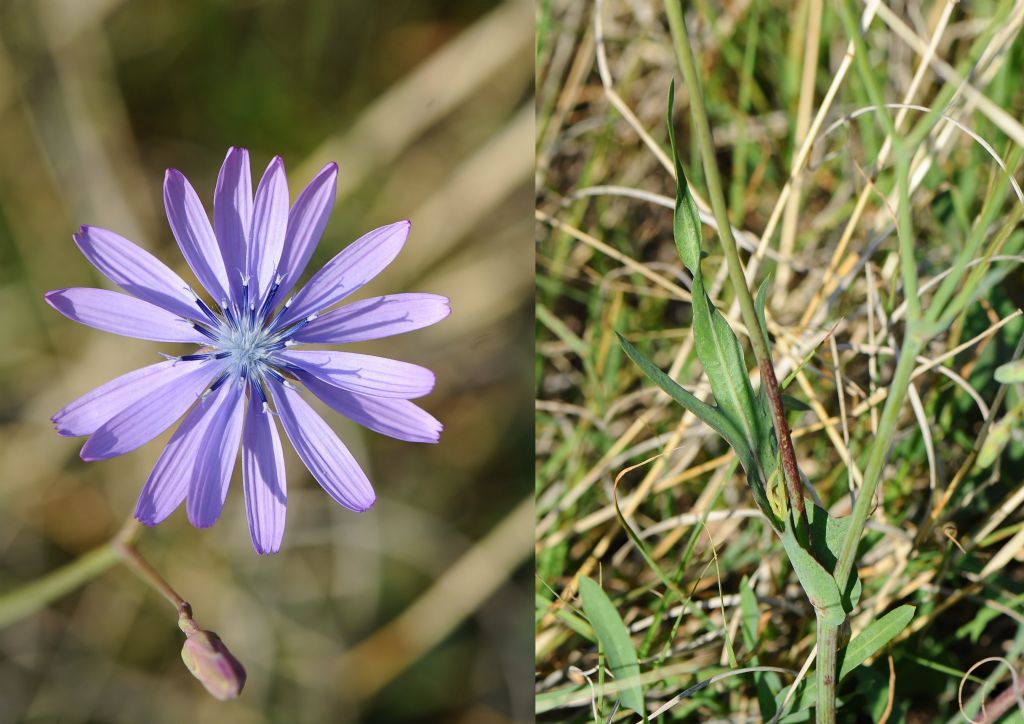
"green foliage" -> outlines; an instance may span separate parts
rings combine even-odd
[[[654,383],[722,436],[734,450],[743,467],[756,502],[777,532],[783,529],[782,519],[769,503],[766,488],[773,473],[778,473],[771,417],[766,415],[764,401],[759,401],[750,383],[742,350],[737,337],[706,292],[701,269],[701,227],[698,211],[689,190],[676,145],[673,127],[674,84],[670,87],[667,113],[670,145],[677,176],[673,229],[675,243],[681,259],[692,276],[693,333],[698,357],[708,378],[717,404],[710,405],[699,400],[662,372],[619,334],[619,339],[626,353]],[[758,294],[758,304],[763,313],[765,290],[764,285]]]
[[[842,650],[838,678],[841,680],[869,657],[875,654],[904,630],[914,616],[915,607],[910,605],[903,605],[891,611],[874,621]]]
[[[581,577],[579,588],[584,610],[596,634],[602,650],[607,658],[609,667],[617,680],[638,679],[640,672],[639,663],[628,632],[614,605],[597,582],[587,577]],[[642,688],[638,682],[628,685],[618,693],[623,705],[638,713],[644,713],[644,700]]]
[[[797,539],[790,525],[786,529],[781,536],[784,547],[805,592],[817,612],[826,622],[836,625],[841,624],[846,618],[840,591],[833,575],[805,549]]]
[[[995,379],[1002,384],[1020,383],[1024,383],[1024,360],[1017,360],[1015,361],[1006,363],[998,367],[995,372]]]

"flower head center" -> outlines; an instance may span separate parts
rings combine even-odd
[[[261,320],[245,316],[241,319],[236,318],[225,320],[220,331],[218,347],[225,353],[230,363],[232,373],[241,378],[248,378],[261,375],[269,366],[273,352],[280,347],[272,333],[264,327]]]

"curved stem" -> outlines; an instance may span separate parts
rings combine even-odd
[[[71,562],[30,583],[0,595],[0,629],[31,615],[44,608],[51,603],[90,581],[121,562],[121,558],[110,541],[88,552]]]
[[[126,563],[138,577],[167,598],[180,614],[189,610],[188,605],[163,578],[138,552],[132,544],[142,526],[133,518],[129,518],[115,536],[109,541],[36,580],[0,595],[0,628],[6,627],[39,611],[53,602],[101,575],[119,563]]]

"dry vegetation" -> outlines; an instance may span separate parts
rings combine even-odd
[[[698,396],[709,395],[690,334],[689,282],[672,242],[673,181],[664,116],[669,83],[677,81],[676,129],[692,189],[701,196],[703,179],[662,5],[644,0],[550,0],[539,4],[538,58],[537,521],[537,712],[546,721],[626,720],[576,596],[580,576],[600,579],[631,632],[651,713],[673,720],[760,721],[765,691],[777,692],[807,674],[814,648],[814,617],[777,541],[757,510],[726,445],[650,383],[618,348],[616,329]],[[1020,354],[1024,199],[1013,182],[1024,156],[1024,51],[1019,36],[1024,10],[1018,3],[905,1],[857,4],[867,28],[868,68],[901,132],[911,132],[936,108],[945,116],[915,149],[911,188],[913,241],[922,307],[951,310],[920,355],[857,564],[866,590],[851,626],[854,635],[898,603],[916,606],[915,618],[894,642],[841,683],[839,720],[959,721],[958,687],[964,711],[977,720],[1017,707],[1007,667],[1020,672],[1024,653],[1024,517],[1024,438],[1019,434],[1024,388],[995,381],[995,367]],[[850,511],[905,332],[906,309],[895,228],[897,202],[886,135],[832,2],[685,2],[729,203],[751,282],[771,277],[767,316],[779,379],[793,375],[787,392],[805,408],[790,413],[800,466],[824,507],[839,517]],[[710,293],[737,330],[741,329],[707,206],[698,199],[704,219]],[[657,564],[687,596],[677,601],[631,542],[615,514],[614,496]],[[736,673],[679,698],[690,685],[752,665],[788,671]]]

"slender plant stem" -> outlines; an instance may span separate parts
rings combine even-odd
[[[3,594],[0,598],[0,628],[6,627],[35,613],[61,597],[76,589],[120,563],[122,559],[110,543],[105,543],[61,567],[28,584]]]
[[[802,488],[788,425],[782,405],[767,339],[767,330],[763,330],[745,277],[743,267],[729,221],[723,189],[717,166],[709,122],[703,100],[703,91],[680,2],[679,0],[665,0],[665,6],[678,61],[688,88],[694,133],[701,153],[711,206],[718,225],[720,238],[731,282],[740,307],[741,315],[748,332],[772,411],[772,416],[787,486],[788,503],[798,522],[806,520]]]
[[[191,614],[189,606],[142,556],[132,544],[142,526],[133,518],[129,518],[116,535],[110,540],[58,569],[28,584],[0,596],[0,628],[5,627],[37,612],[53,602],[101,575],[118,564],[125,563],[138,577],[167,598],[180,614],[185,613]]]
[[[820,615],[817,618],[817,644],[818,650],[816,666],[816,679],[818,707],[816,717],[817,724],[835,724],[836,720],[835,700],[836,678],[836,666],[838,646],[838,626],[826,623]],[[821,702],[832,702],[832,706],[822,706]]]
[[[874,497],[881,477],[881,473],[893,441],[900,410],[906,398],[916,358],[921,349],[921,343],[912,336],[906,339],[897,364],[875,438],[878,442],[871,449],[864,475],[864,481],[860,489],[853,511],[849,517],[850,527],[839,554],[834,577],[841,591],[845,591],[856,560],[856,551],[872,506]]]
[[[111,545],[122,559],[137,576],[166,598],[179,613],[191,616],[191,607],[138,551],[130,542],[115,539]]]

